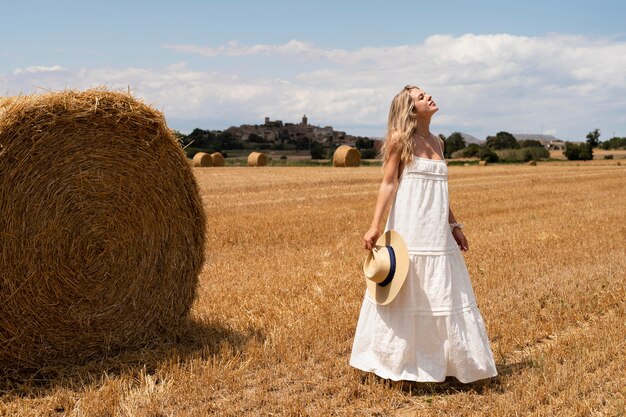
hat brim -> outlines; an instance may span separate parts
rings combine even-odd
[[[407,247],[403,239],[399,233],[393,230],[389,230],[380,236],[375,245],[381,247],[392,246],[394,250],[396,259],[396,271],[392,280],[389,284],[383,287],[365,277],[368,292],[373,300],[378,304],[383,305],[389,304],[397,295],[407,277],[409,266],[409,259]]]

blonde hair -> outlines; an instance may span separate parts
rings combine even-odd
[[[381,150],[381,154],[383,162],[383,167],[387,164],[392,151],[400,149],[400,160],[403,165],[407,165],[412,162],[414,150],[412,136],[416,132],[417,124],[417,115],[415,108],[414,101],[410,94],[410,90],[415,89],[419,89],[419,87],[411,85],[406,85],[393,99],[389,111],[387,132]]]

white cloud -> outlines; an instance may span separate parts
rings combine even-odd
[[[66,69],[59,65],[54,65],[52,66],[31,66],[23,68],[18,68],[13,71],[13,75],[26,74],[46,73],[53,72],[60,72]]]
[[[179,52],[195,54],[206,57],[227,56],[233,57],[250,56],[297,56],[309,59],[330,58],[337,58],[349,54],[346,51],[337,49],[324,49],[318,48],[310,44],[295,40],[292,40],[284,44],[278,45],[270,45],[260,44],[248,46],[240,45],[237,41],[233,41],[225,45],[220,46],[216,48],[186,44],[167,44],[163,45],[164,48]]]
[[[420,44],[362,48],[354,50],[326,49],[295,40],[279,45],[241,45],[236,42],[214,48],[194,45],[165,45],[165,49],[205,57],[205,68],[220,59],[220,71],[206,70],[180,63],[158,68],[96,68],[66,69],[58,65],[50,67],[29,67],[0,75],[0,87],[12,94],[32,90],[34,86],[50,89],[83,88],[99,85],[125,89],[129,86],[148,102],[157,104],[171,120],[195,120],[200,127],[215,128],[200,121],[261,121],[264,116],[296,122],[305,112],[312,122],[380,136],[384,134],[384,127],[391,98],[407,83],[417,84],[433,94],[441,110],[433,120],[433,130],[437,132],[465,131],[480,138],[501,130],[519,133],[536,133],[542,130],[558,132],[563,139],[579,139],[595,127],[626,135],[626,122],[623,115],[626,104],[626,42],[607,39],[555,34],[541,37],[527,37],[504,34],[466,36],[433,35]],[[252,60],[270,69],[251,75],[243,70],[237,60],[247,56],[246,67]],[[281,78],[277,78],[270,68],[280,67]]]

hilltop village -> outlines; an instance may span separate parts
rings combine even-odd
[[[343,131],[339,131],[330,126],[321,127],[309,124],[307,116],[304,115],[299,123],[284,123],[280,120],[272,120],[266,116],[263,124],[254,125],[248,124],[230,127],[224,131],[195,129],[188,135],[178,134],[184,145],[188,145],[192,148],[223,150],[250,149],[263,150],[308,150],[315,146],[327,149],[333,149],[343,145],[356,146],[360,148],[373,148],[375,140],[370,138],[350,135]]]
[[[300,123],[284,123],[280,120],[271,120],[266,116],[263,125],[242,125],[238,127],[230,127],[226,131],[243,141],[258,141],[259,137],[264,141],[270,143],[275,143],[296,142],[304,138],[328,145],[347,145],[354,146],[358,137],[349,135],[342,131],[336,131],[333,127],[329,126],[321,127],[308,124],[307,116],[303,115]]]

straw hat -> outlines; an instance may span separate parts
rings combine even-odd
[[[377,304],[384,305],[390,303],[395,297],[404,283],[408,272],[409,264],[408,250],[404,241],[399,233],[393,230],[389,230],[379,237],[373,249],[367,256],[363,265],[363,269],[366,279],[367,289],[371,297],[375,300]]]

